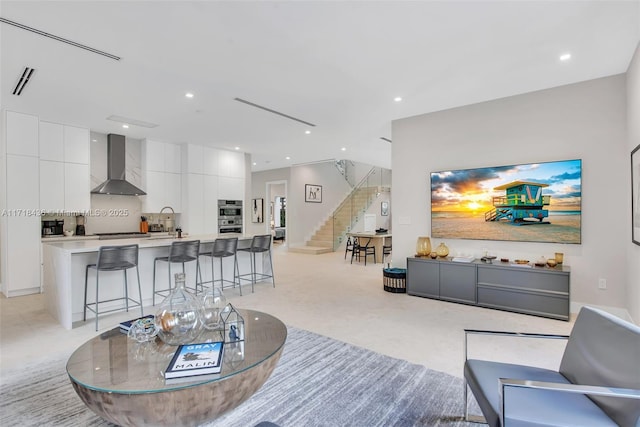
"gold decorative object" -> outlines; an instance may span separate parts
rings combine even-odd
[[[417,241],[416,248],[416,254],[419,256],[424,257],[429,256],[429,255],[431,251],[431,245],[430,238],[426,236],[420,236]]]
[[[555,254],[555,260],[557,263],[558,264],[562,264],[563,262],[563,254],[564,253],[558,252],[556,253]]]
[[[444,258],[448,256],[449,254],[449,249],[444,242],[443,242],[439,244],[439,245],[436,249],[436,253],[438,257]]]

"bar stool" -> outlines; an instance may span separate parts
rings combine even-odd
[[[197,285],[198,287],[197,277],[200,271],[199,266],[199,256],[200,240],[193,240],[189,241],[173,241],[170,247],[168,256],[160,257],[156,257],[154,260],[153,277],[153,290],[152,303],[155,307],[155,298],[156,294],[163,296],[171,291],[171,265],[174,263],[178,263],[182,264],[182,272],[185,273],[185,263],[195,261],[196,263],[196,267],[195,288],[187,288],[193,290],[197,295]],[[167,289],[156,291],[156,267],[158,261],[168,263],[168,268],[169,288]]]
[[[100,314],[122,310],[122,308],[117,308],[100,311],[99,304],[122,300],[125,300],[125,308],[128,313],[129,309],[129,302],[133,303],[132,307],[140,306],[141,312],[141,316],[144,316],[142,302],[140,280],[138,265],[138,254],[139,248],[137,244],[132,245],[112,246],[103,246],[99,248],[97,263],[87,265],[85,272],[84,306],[83,313],[83,320],[86,321],[87,309],[95,313],[96,332],[98,329],[98,318]],[[124,277],[124,297],[118,297],[100,301],[99,298],[99,280],[100,272],[107,271],[123,271]],[[127,270],[135,267],[138,284],[139,300],[137,301],[128,296],[128,289]],[[88,274],[90,269],[96,269],[96,283],[95,302],[87,304]]]
[[[222,289],[225,288],[224,283],[231,283],[235,289],[236,283],[239,287],[240,295],[242,295],[241,285],[239,275],[239,270],[237,258],[238,237],[232,238],[219,238],[214,241],[212,249],[210,252],[201,252],[200,256],[211,257],[211,282],[214,287],[216,282],[219,282]],[[233,280],[225,279],[223,272],[223,258],[229,257],[234,256],[234,261]],[[214,259],[218,259],[220,263],[220,278],[215,280],[214,269]],[[204,283],[209,283],[209,281],[203,282],[201,276],[200,285],[202,287]]]
[[[273,268],[271,249],[272,236],[269,234],[267,235],[257,235],[252,238],[251,246],[246,248],[239,248],[238,251],[247,252],[250,254],[251,273],[239,275],[239,280],[250,280],[252,285],[252,293],[254,290],[254,286],[257,280],[261,280],[271,278],[275,288],[275,282]],[[271,270],[271,274],[263,273],[256,273],[256,253],[262,253],[263,257],[268,253]],[[243,278],[243,276],[250,276],[250,279]]]

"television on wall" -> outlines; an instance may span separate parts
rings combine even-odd
[[[581,244],[581,186],[582,164],[581,159],[548,162],[432,172],[430,176],[431,188],[431,237],[438,238],[539,242]]]

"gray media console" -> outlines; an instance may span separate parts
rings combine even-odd
[[[490,264],[479,261],[468,263],[452,261],[448,259],[408,258],[406,284],[408,294],[528,314],[569,321],[570,286],[570,272],[568,267],[535,267],[531,268],[503,263]]]

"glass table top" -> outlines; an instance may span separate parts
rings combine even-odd
[[[140,343],[128,338],[118,327],[103,333],[84,343],[72,354],[67,363],[67,371],[71,380],[87,388],[99,391],[133,394],[167,391],[195,386],[224,379],[257,366],[277,353],[285,343],[287,333],[286,326],[278,319],[266,313],[250,310],[238,309],[245,321],[245,342],[226,344],[221,374],[190,377],[164,381],[164,372],[178,346],[167,345],[156,336],[155,341]],[[222,340],[221,332],[204,330],[196,342],[210,342]]]

